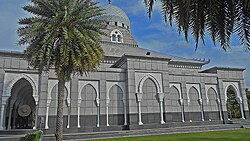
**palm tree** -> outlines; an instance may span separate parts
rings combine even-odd
[[[250,50],[250,0],[161,0],[161,5],[162,13],[166,22],[169,22],[172,27],[172,23],[175,23],[178,29],[179,33],[184,33],[187,42],[190,31],[196,43],[196,47],[197,49],[200,38],[204,42],[205,33],[208,33],[210,37],[214,43],[219,42],[224,51],[230,47],[230,40],[233,33],[237,33],[242,44],[246,49]],[[153,5],[155,4],[156,0],[143,0],[148,10],[149,18],[151,17],[153,9]]]
[[[63,131],[63,103],[65,82],[70,81],[72,74],[77,73],[82,75],[84,73],[95,70],[103,59],[105,56],[100,44],[100,39],[102,34],[101,30],[106,27],[106,22],[97,20],[95,17],[102,15],[102,11],[93,0],[31,0],[31,4],[23,7],[24,10],[33,14],[33,17],[24,18],[19,20],[20,28],[16,31],[20,38],[18,42],[19,45],[27,44],[28,46],[24,53],[30,65],[39,70],[38,72],[54,70],[58,79],[58,104],[57,111],[56,132],[55,136],[57,141],[61,141],[63,137],[62,135]]]

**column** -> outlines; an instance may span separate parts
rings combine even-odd
[[[7,104],[2,104],[1,111],[0,124],[0,130],[6,129],[4,127],[4,115],[5,105]]]
[[[100,99],[98,98],[96,99],[97,107],[97,115],[98,113],[97,118],[97,127],[100,127]]]
[[[80,124],[80,111],[81,107],[80,107],[82,99],[81,101],[81,98],[78,98],[78,106],[77,110],[78,108],[77,121],[77,127],[80,128],[81,127]]]
[[[181,107],[181,117],[182,115],[181,119],[182,117],[182,122],[185,122],[184,115],[184,101],[181,97],[179,100],[179,103]]]
[[[221,117],[219,117],[222,122],[223,120],[221,107],[219,106],[221,106],[221,102],[219,98],[217,98],[216,101],[218,105],[219,112],[219,116]]]
[[[204,117],[203,106],[202,107],[203,103],[202,105],[203,102],[201,98],[199,98],[198,102],[199,100],[199,102],[201,113],[201,120],[204,121]]]
[[[35,119],[35,124],[33,128],[35,130],[37,128],[38,124],[37,120],[38,122],[38,101],[36,101],[36,103],[35,107],[36,105],[35,110],[36,114],[34,115],[36,116]]]
[[[184,95],[187,96],[186,83],[184,76],[182,79],[181,86],[181,95],[182,93],[180,100],[180,104],[182,104],[182,122],[185,122],[185,108],[184,99]]]
[[[49,99],[48,98],[47,103],[46,107],[47,105],[46,110],[46,114],[45,125],[45,129],[48,129],[49,128],[48,124],[48,120],[49,116],[48,118],[49,114],[49,108],[51,100],[52,99]]]
[[[142,121],[141,112],[141,103],[142,97],[142,93],[137,93],[136,96],[137,96],[138,108],[138,117],[139,117],[138,121],[139,119],[138,123],[139,125],[143,125]]]
[[[124,113],[124,125],[127,125],[127,110],[126,103],[126,99],[123,99]]]
[[[35,104],[36,108],[35,111],[36,109],[36,113],[35,117],[36,115],[35,120],[35,124],[33,128],[34,129],[36,129],[38,125],[38,109],[39,105],[38,104],[39,100],[39,96],[37,95],[33,95],[34,101],[35,99]]]
[[[164,93],[159,93],[158,96],[159,96],[160,106],[160,112],[161,122],[160,120],[161,124],[165,124],[164,118],[163,115],[163,105]]]
[[[9,106],[10,106],[9,112],[9,116],[7,129],[11,129],[11,120],[13,107],[15,101],[11,99],[10,100]]]
[[[244,119],[245,121],[244,111],[243,106],[243,102],[241,97],[237,97],[236,99],[237,101],[240,105],[241,116],[243,120]]]
[[[67,128],[70,128],[70,105],[68,108],[68,112],[67,123]]]
[[[70,128],[70,122],[71,108],[71,104],[69,96],[67,99],[68,112],[67,110],[68,114],[67,121],[67,128]]]
[[[107,126],[109,126],[109,105],[110,101],[109,97],[107,97],[106,102],[106,117],[107,115],[106,120],[107,120],[106,123],[107,121]],[[107,93],[107,95],[108,95],[108,94]]]

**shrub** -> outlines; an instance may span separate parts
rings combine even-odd
[[[25,141],[40,141],[40,139],[42,136],[42,131],[40,130],[33,132],[25,135]]]

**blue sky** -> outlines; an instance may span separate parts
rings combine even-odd
[[[130,19],[131,23],[131,31],[141,48],[144,48],[157,51],[168,54],[190,58],[205,58],[211,60],[210,64],[204,66],[204,69],[215,66],[225,66],[246,68],[247,70],[244,72],[246,88],[250,88],[250,52],[243,49],[238,41],[237,36],[233,36],[231,42],[232,48],[226,52],[221,49],[219,45],[215,47],[209,38],[206,38],[205,45],[200,44],[197,50],[195,50],[195,44],[190,35],[189,43],[186,43],[183,35],[179,35],[175,27],[171,28],[168,24],[164,24],[162,17],[160,13],[160,6],[159,2],[155,4],[153,16],[151,20],[148,19],[145,6],[143,4],[143,0],[113,0],[111,3],[123,9],[128,15]],[[0,9],[0,50],[12,50],[21,51],[25,49],[25,46],[20,47],[16,45],[18,38],[15,31],[18,27],[17,20],[22,17],[29,16],[29,14],[24,11],[20,8],[30,2],[27,0],[1,0]],[[107,0],[96,0],[102,5],[107,4]]]

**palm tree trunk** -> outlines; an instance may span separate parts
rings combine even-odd
[[[57,113],[56,128],[56,132],[55,137],[56,135],[56,141],[62,141],[63,139],[63,106],[64,92],[65,80],[60,80],[59,78],[58,87],[58,100]]]

